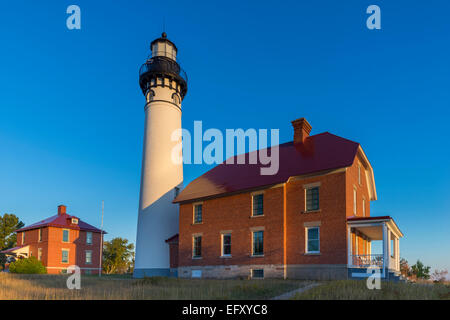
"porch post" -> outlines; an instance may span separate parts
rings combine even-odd
[[[400,271],[400,259],[399,244],[399,240],[400,240],[397,236],[396,238],[396,244],[395,242],[396,248],[395,247],[396,253],[396,270],[399,271]]]
[[[383,223],[383,269],[388,269],[389,267],[389,258],[390,254],[389,253],[389,231],[386,223],[384,221]]]
[[[353,264],[352,261],[352,243],[351,228],[352,227],[348,226],[348,236],[347,234],[348,240],[348,266],[351,266]]]

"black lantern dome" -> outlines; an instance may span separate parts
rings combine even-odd
[[[182,99],[183,99],[187,92],[187,84],[188,80],[187,75],[183,69],[179,65],[176,60],[177,54],[177,48],[174,43],[167,39],[167,35],[164,31],[160,37],[151,42],[151,56],[141,67],[139,71],[139,83],[144,96],[151,87],[161,86],[165,86],[167,82],[163,79],[169,79],[168,83],[179,93]],[[162,79],[162,81],[158,81],[158,79]]]

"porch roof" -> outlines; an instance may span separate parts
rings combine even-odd
[[[382,216],[362,217],[352,216],[347,218],[347,223],[348,221],[349,226],[355,227],[359,229],[370,238],[374,240],[382,240],[382,228],[383,223],[386,223],[391,231],[395,233],[399,238],[403,237],[403,234],[400,230],[395,222],[392,217],[388,216]]]

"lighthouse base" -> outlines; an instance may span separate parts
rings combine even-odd
[[[176,269],[164,268],[142,268],[140,269],[135,269],[133,273],[133,278],[155,277],[157,276],[164,277],[177,277],[177,273]]]

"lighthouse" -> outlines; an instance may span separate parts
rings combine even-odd
[[[173,149],[181,143],[181,138],[173,140],[173,133],[181,129],[181,121],[182,111],[181,104],[187,92],[187,76],[177,62],[177,46],[167,38],[166,32],[161,37],[151,42],[151,55],[141,67],[139,71],[139,84],[146,100],[144,109],[145,117],[142,164],[136,247],[134,277],[155,276],[167,276],[171,275],[169,263],[169,247],[164,241],[178,232],[178,205],[172,203],[182,186],[183,180],[183,166],[179,161],[173,161],[172,156]]]

